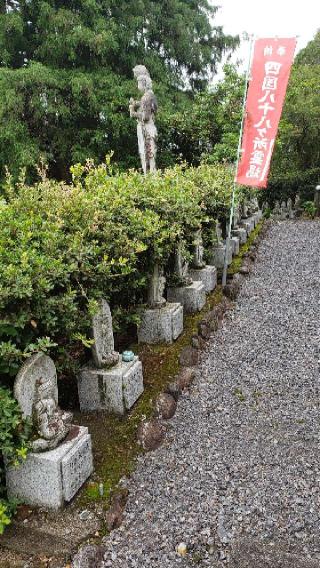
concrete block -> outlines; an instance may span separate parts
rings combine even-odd
[[[81,369],[77,377],[80,407],[81,411],[87,411],[104,410],[122,415],[134,405],[143,392],[143,379],[142,364],[136,356],[133,361],[129,362],[120,361],[114,367],[107,369],[97,369],[92,365]]]
[[[210,262],[218,269],[222,269],[224,266],[226,247],[226,245],[219,245],[217,246],[212,248],[210,258]],[[227,261],[228,267],[232,262],[232,246],[230,246],[228,250],[228,257]]]
[[[245,244],[247,240],[247,232],[245,228],[239,228],[241,227],[232,230],[232,235],[238,237],[241,245]]]
[[[232,250],[233,256],[237,256],[239,254],[240,248],[240,238],[235,236],[231,238],[232,248]]]
[[[143,310],[141,313],[141,322],[138,328],[138,339],[139,343],[153,344],[164,343],[171,343],[179,337],[183,331],[183,306],[179,303],[168,303],[160,308]]]
[[[204,286],[206,294],[212,292],[215,288],[217,284],[217,270],[215,266],[207,265],[201,269],[190,269],[189,274],[193,281],[201,281]]]
[[[187,286],[177,287],[169,287],[167,293],[167,297],[169,302],[177,302],[182,304],[186,313],[195,313],[199,311],[204,307],[206,300],[206,294],[204,286],[201,281],[194,281],[191,285]]]
[[[29,453],[26,460],[18,467],[6,466],[6,483],[9,496],[14,497],[29,505],[53,509],[58,509],[71,500],[75,495],[93,471],[93,465],[91,437],[88,433],[88,429],[84,427],[72,426],[70,433],[63,443],[53,450],[41,453]]]

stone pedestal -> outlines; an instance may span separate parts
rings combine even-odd
[[[22,502],[29,505],[53,509],[58,509],[72,499],[93,471],[91,438],[86,427],[73,426],[68,436],[63,443],[53,450],[41,453],[29,453],[26,460],[18,467],[6,467],[6,483],[9,496],[17,498]]]
[[[215,288],[217,284],[217,270],[215,266],[207,265],[201,269],[190,269],[189,274],[193,281],[201,281],[204,286],[205,292],[208,293],[212,292]]]
[[[243,220],[241,222],[242,227],[246,230],[248,237],[252,231],[253,231],[255,227],[254,222],[253,220],[248,218],[249,219]]]
[[[257,211],[254,215],[255,221],[255,226],[257,226],[260,222],[263,216],[263,214],[261,210]]]
[[[168,303],[161,308],[147,309],[141,312],[141,322],[138,328],[138,342],[141,343],[153,344],[164,343],[171,343],[179,337],[183,331],[183,306],[179,303]]]
[[[201,281],[194,281],[191,285],[187,286],[176,287],[172,287],[168,288],[167,294],[167,298],[169,302],[177,302],[182,304],[185,312],[188,313],[195,313],[199,311],[204,307],[206,300],[206,294],[204,286]]]
[[[241,245],[245,244],[247,240],[247,232],[245,228],[237,228],[232,230],[232,235],[238,237]]]
[[[224,268],[224,264],[226,249],[226,245],[219,245],[217,246],[212,248],[212,251],[210,256],[210,260],[213,265],[218,269],[222,269]],[[232,246],[229,246],[227,263],[229,267],[232,262]]]
[[[97,369],[93,365],[81,369],[77,378],[80,407],[81,411],[90,411],[103,410],[123,415],[127,409],[129,411],[144,391],[143,380],[142,364],[136,356],[133,361],[129,362],[118,361],[118,364],[108,369]]]
[[[233,256],[237,256],[239,254],[240,248],[240,241],[238,237],[235,236],[231,238],[232,248],[232,250]]]

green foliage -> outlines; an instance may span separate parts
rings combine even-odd
[[[272,196],[276,185],[279,191],[277,199],[282,199],[282,194],[292,197],[291,190],[299,186],[305,199],[310,199],[310,192],[313,188],[305,186],[317,185],[320,179],[319,174],[320,151],[319,147],[320,127],[320,102],[318,94],[319,89],[320,49],[320,32],[318,32],[314,40],[309,43],[306,48],[297,55],[289,81],[285,105],[280,123],[278,136],[271,170],[270,191]]]
[[[0,345],[2,376],[6,376],[9,385],[25,357],[36,351],[49,349],[64,366],[65,361],[85,357],[85,350],[90,344],[90,322],[99,298],[107,297],[113,310],[115,330],[121,329],[137,322],[136,306],[145,301],[149,277],[155,260],[170,268],[177,241],[184,240],[187,250],[191,251],[194,231],[203,224],[206,246],[214,241],[214,221],[218,217],[225,223],[229,210],[234,173],[228,167],[203,165],[198,168],[175,167],[145,177],[135,171],[124,173],[111,172],[110,162],[95,168],[89,160],[84,166],[78,164],[72,168],[73,183],[69,185],[46,180],[32,186],[21,183],[15,186],[8,179],[5,197],[0,204]]]
[[[23,419],[18,404],[7,389],[0,387],[0,534],[2,534],[6,526],[10,524],[10,520],[16,508],[16,501],[7,499],[5,490],[4,469],[4,458],[11,465],[18,467],[20,462],[26,459],[29,446],[28,441],[31,431],[31,427],[29,423]]]
[[[313,201],[307,201],[302,204],[302,208],[304,209],[306,215],[312,218],[314,218],[316,214],[317,210],[317,209]]]
[[[221,27],[213,26],[214,18],[217,8],[205,0],[167,0],[161,3],[150,0],[83,0],[79,2],[52,0],[21,0],[9,11],[0,13],[0,179],[4,176],[5,165],[16,177],[21,167],[25,167],[29,181],[35,179],[35,166],[42,156],[49,165],[50,175],[58,179],[69,179],[69,165],[84,161],[88,156],[100,163],[107,152],[116,149],[115,159],[122,169],[139,166],[135,122],[129,118],[129,98],[136,95],[136,84],[132,76],[132,68],[137,64],[145,64],[150,71],[161,110],[158,121],[160,136],[159,144],[166,152],[159,152],[159,166],[173,165],[177,154],[191,159],[186,143],[179,147],[179,140],[183,135],[171,129],[170,115],[191,108],[194,93],[207,84],[224,54],[231,52],[238,43],[238,38],[224,35]]]

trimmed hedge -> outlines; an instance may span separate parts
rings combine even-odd
[[[63,366],[78,359],[89,344],[90,322],[99,298],[107,298],[113,310],[115,329],[120,330],[137,321],[136,305],[144,301],[149,276],[155,259],[167,266],[179,239],[184,239],[190,248],[193,231],[202,224],[207,247],[214,240],[214,222],[217,217],[224,223],[228,216],[234,174],[228,167],[204,165],[197,168],[176,167],[145,177],[135,171],[114,174],[109,163],[96,167],[89,161],[85,166],[77,165],[72,168],[73,183],[69,185],[45,179],[31,187],[21,182],[16,188],[8,179],[0,206],[0,371],[9,385],[23,360],[34,351],[55,349],[54,355]]]

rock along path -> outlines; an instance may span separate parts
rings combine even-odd
[[[212,336],[198,370],[198,377],[191,391],[180,400],[177,413],[172,421],[165,447],[143,457],[130,483],[130,495],[124,525],[105,539],[106,552],[103,567],[124,568],[226,567],[239,568],[318,568],[320,564],[320,414],[319,410],[320,288],[320,222],[297,221],[274,224],[260,246],[258,258],[252,275],[244,284],[235,308],[227,317],[221,329]],[[186,543],[189,552],[180,558],[175,549],[182,542]]]

